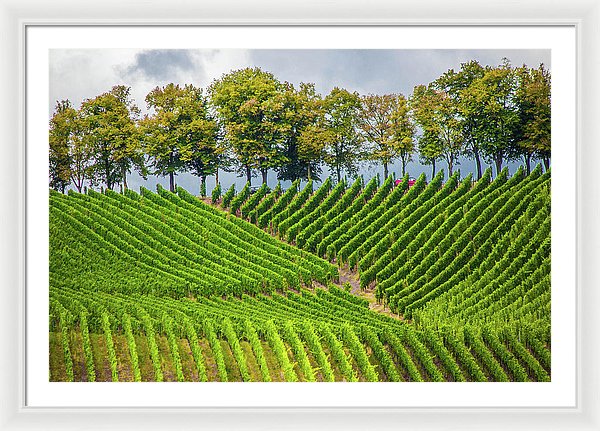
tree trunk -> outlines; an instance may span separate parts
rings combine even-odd
[[[307,180],[310,181],[311,179],[311,167],[309,162],[307,165]]]
[[[169,175],[169,179],[170,191],[174,193],[175,191],[174,173],[172,172],[170,172]]]
[[[500,155],[495,155],[494,160],[496,168],[497,176],[499,176],[502,169],[502,156]]]
[[[432,172],[432,180],[435,177],[436,173],[436,163],[435,158],[432,162],[433,171]]]
[[[477,171],[477,178],[478,180],[481,179],[482,175],[482,170],[481,161],[479,153],[479,150],[476,148],[474,148],[474,155],[476,163]]]
[[[550,159],[549,157],[545,157],[544,156],[543,161],[545,168],[546,173],[550,168]]]
[[[85,182],[78,177],[80,176],[75,175],[71,175],[71,177],[70,177],[73,184],[76,188],[79,194],[81,191],[83,187],[83,182]]]
[[[174,172],[169,172],[170,187],[170,191],[174,193],[175,191]],[[172,167],[174,164],[174,154],[172,150],[169,155],[169,167]]]
[[[402,176],[404,177],[406,174],[406,162],[403,158],[402,160]]]
[[[202,197],[206,197],[206,175],[202,175],[200,179],[201,179],[200,184],[200,194]]]
[[[448,177],[451,177],[453,173],[453,160],[454,159],[450,158],[447,160],[448,166]]]
[[[336,167],[337,179],[338,184],[341,180],[341,171],[339,166]]]
[[[219,184],[219,170],[217,166],[215,174],[215,186],[216,188]]]
[[[251,170],[250,166],[246,165],[245,167],[246,173],[246,177],[247,181],[251,186]]]
[[[124,166],[122,169],[123,191],[124,193],[124,190],[128,189],[127,180],[127,172],[125,168]]]
[[[526,167],[526,171],[527,175],[530,175],[531,171],[531,153],[530,155],[529,153],[524,155],[524,159]]]
[[[110,168],[108,158],[106,158],[105,161],[105,167],[106,181],[107,189],[113,190],[112,189],[112,183],[110,179]]]
[[[388,174],[388,166],[387,162],[385,162],[383,163],[384,173],[384,178],[383,176],[384,182],[386,178],[387,180]]]
[[[268,169],[264,168],[261,169],[262,177],[262,184],[266,184],[267,183],[267,179]]]

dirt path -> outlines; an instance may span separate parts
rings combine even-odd
[[[350,292],[354,295],[368,300],[370,310],[384,314],[399,320],[403,320],[402,316],[392,313],[389,308],[384,306],[382,303],[378,303],[375,297],[375,290],[372,286],[364,290],[360,290],[360,281],[358,272],[350,270],[346,264],[345,266],[339,268],[340,282],[339,284],[342,288],[346,282],[350,284],[351,288]]]
[[[386,315],[399,320],[404,320],[402,316],[392,313],[389,308],[384,306],[382,303],[378,303],[375,297],[374,290],[375,292],[374,286],[369,286],[366,290],[361,290],[360,285],[360,280],[358,272],[349,269],[348,265],[345,265],[339,268],[339,273],[340,279],[338,285],[342,288],[347,283],[349,283],[351,287],[350,292],[354,295],[368,300],[370,310]],[[206,204],[223,209],[212,203],[211,197],[208,196],[203,198],[199,197]],[[320,284],[313,281],[313,285],[317,287],[326,288]],[[331,263],[335,264],[335,261]]]

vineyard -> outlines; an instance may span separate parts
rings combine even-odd
[[[234,187],[203,201],[180,188],[174,193],[165,190],[132,192],[50,193],[50,381],[549,381],[551,376],[550,345],[550,173],[538,167],[527,176],[522,168],[510,177],[505,170],[493,180],[489,169],[478,182],[455,174],[445,181],[442,171],[428,183],[423,175],[411,186],[407,176],[396,186],[393,179],[335,183],[329,178],[321,184],[294,182],[286,191],[279,185],[271,190],[265,185],[252,193],[249,183],[237,193]]]

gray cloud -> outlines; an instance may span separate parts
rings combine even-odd
[[[177,75],[181,72],[188,72],[194,70],[196,66],[192,51],[188,50],[147,50],[136,54],[134,63],[124,68],[117,68],[121,73],[122,76],[131,76],[135,75],[144,77],[147,79],[161,80],[169,79],[175,75]]]
[[[333,87],[337,86],[361,93],[384,93],[399,92],[407,95],[411,94],[415,85],[430,83],[450,68],[459,69],[461,64],[474,59],[485,65],[499,65],[503,57],[507,57],[515,65],[526,64],[531,67],[536,67],[542,62],[550,67],[550,50],[381,50],[377,49],[361,50],[311,50],[250,50],[252,63],[275,74],[278,78],[296,84],[300,82],[315,82],[317,90],[323,94],[328,93]]]

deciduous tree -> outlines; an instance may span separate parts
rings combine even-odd
[[[163,87],[156,87],[146,97],[147,106],[155,112],[151,115],[147,115],[141,122],[144,138],[144,148],[150,159],[156,175],[169,176],[170,190],[175,191],[175,175],[190,168],[193,173],[201,178],[201,182],[205,182],[206,176],[215,173],[218,165],[218,158],[221,151],[217,144],[216,136],[217,128],[216,124],[208,111],[206,99],[203,95],[202,90],[191,85],[180,86],[171,83]]]
[[[519,117],[515,102],[516,74],[509,61],[505,58],[499,67],[486,67],[483,76],[475,80],[471,85],[473,100],[485,120],[485,126],[481,131],[481,146],[484,156],[491,162],[495,164],[497,175],[501,172],[503,162],[513,159],[518,155],[518,148],[515,143],[515,133],[519,123]]]
[[[253,168],[261,171],[263,184],[267,182],[267,173],[269,169],[280,167],[286,160],[282,148],[286,136],[290,129],[290,125],[286,120],[285,99],[283,95],[285,88],[273,75],[258,68],[247,68],[228,73],[213,82],[209,89],[212,104],[215,106],[224,126],[226,139],[233,151],[248,182],[251,182]]]
[[[464,146],[464,140],[456,103],[452,99],[447,93],[435,89],[435,85],[426,86],[420,85],[415,87],[410,103],[414,118],[421,129],[421,133],[419,137],[419,147],[421,151],[421,157],[432,162],[435,171],[435,160],[442,158],[448,163],[448,175],[452,175],[454,166],[463,150]]]
[[[372,146],[369,151],[369,159],[383,163],[384,179],[388,177],[388,166],[395,158],[400,157],[402,161],[402,175],[405,175],[406,165],[410,160],[415,149],[413,139],[415,128],[409,116],[409,110],[406,98],[402,95],[393,94],[381,95],[369,94],[361,98],[361,107],[359,119],[359,125],[366,139]]]
[[[184,163],[187,170],[200,178],[200,186],[201,194],[206,195],[206,178],[210,175],[216,175],[225,150],[219,137],[217,123],[209,109],[208,99],[203,93],[201,89],[191,86],[186,86],[184,99],[181,108],[180,117],[182,121],[180,125],[181,143],[181,159]]]
[[[283,144],[283,153],[286,160],[277,170],[279,180],[317,179],[321,171],[320,167],[321,159],[321,153],[312,154],[310,148],[312,144],[308,141],[304,143],[305,147],[301,149],[302,134],[318,124],[322,109],[322,98],[315,90],[314,84],[306,83],[301,83],[297,91],[290,83],[284,83],[285,89],[283,95],[285,102],[285,121],[290,125]],[[311,133],[305,133],[306,138]]]
[[[551,80],[550,73],[542,63],[537,69],[529,68],[525,65],[517,69],[518,86],[516,90],[515,101],[519,117],[519,121],[516,133],[516,141],[522,151],[528,174],[531,170],[531,158],[541,158],[544,162],[545,167],[549,170],[551,151]]]
[[[71,181],[72,171],[71,167],[72,159],[71,151],[77,138],[76,134],[77,130],[77,111],[72,107],[71,103],[68,99],[57,102],[54,114],[50,121],[49,136],[49,175],[50,187],[63,193]]]
[[[94,173],[93,183],[103,182],[109,190],[121,182],[126,188],[126,175],[133,163],[136,162],[143,166],[143,161],[140,150],[136,125],[131,115],[128,104],[128,90],[120,87],[114,87],[116,95],[112,92],[104,93],[92,99],[86,99],[82,104],[80,110],[80,121],[84,142],[93,154],[94,162],[92,169]]]
[[[138,122],[140,118],[140,109],[134,102],[131,96],[131,88],[123,85],[117,85],[112,87],[110,93],[116,97],[128,110],[130,122],[125,121],[127,134],[127,139],[122,139],[114,143],[114,157],[121,171],[121,179],[124,190],[128,188],[127,181],[127,175],[134,169],[145,179],[148,172],[145,162],[145,156],[142,150],[140,138],[140,132],[138,126]]]
[[[341,173],[343,169],[351,176],[357,176],[359,163],[366,156],[362,145],[363,139],[358,127],[358,122],[360,111],[360,96],[356,93],[351,93],[347,90],[336,87],[324,98],[324,126],[321,130],[321,140],[323,144],[323,159],[330,169],[336,173],[337,181],[341,181]]]
[[[471,158],[476,162],[477,178],[480,179],[483,173],[482,164],[482,156],[481,143],[483,139],[483,133],[487,125],[486,118],[477,99],[477,94],[472,85],[474,81],[483,77],[485,70],[476,60],[474,60],[461,64],[460,70],[456,73],[452,68],[434,81],[435,88],[446,93],[452,98],[457,108],[460,124],[462,131],[465,145],[464,150],[464,154],[467,158]]]

